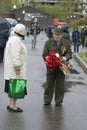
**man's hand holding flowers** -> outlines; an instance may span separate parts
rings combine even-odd
[[[61,69],[64,74],[65,74],[69,72],[69,68],[67,64],[66,65],[67,61],[67,58],[64,56],[62,57],[61,58],[59,54],[54,52],[55,51],[51,51],[47,57],[46,55],[45,61],[47,68],[51,71],[53,71],[54,68],[59,67]]]
[[[67,58],[63,56],[61,59],[61,62],[66,62],[67,60]]]

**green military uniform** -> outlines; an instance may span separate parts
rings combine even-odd
[[[61,71],[59,67],[56,68],[52,71],[51,71],[48,69],[47,68],[46,82],[45,90],[44,95],[44,103],[50,104],[52,100],[54,91],[55,91],[55,101],[56,105],[58,103],[62,103],[64,96],[64,88],[65,76],[62,71]],[[62,38],[60,41],[60,43],[61,44],[57,45],[55,40],[53,39],[49,40],[46,42],[44,47],[42,56],[45,61],[45,57],[48,56],[49,52],[51,51],[55,51],[57,54],[58,52],[61,57],[64,56],[68,59],[67,60],[71,59],[72,58],[72,54],[71,47],[68,41],[67,40]],[[64,52],[62,51],[62,47],[64,46],[66,47],[66,51]]]

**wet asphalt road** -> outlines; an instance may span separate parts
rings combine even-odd
[[[64,99],[64,101],[61,107],[56,107],[53,99],[51,106],[44,106],[43,103],[43,99],[44,87],[42,87],[45,81],[46,68],[41,55],[42,55],[42,51],[44,43],[47,39],[47,38],[44,33],[38,36],[36,49],[31,49],[31,39],[30,37],[26,37],[25,41],[24,41],[28,51],[28,65],[27,69],[28,79],[27,90],[28,88],[28,95],[24,98],[26,99],[21,99],[17,101],[17,106],[21,107],[24,111],[23,113],[11,113],[6,110],[6,107],[8,103],[8,97],[6,93],[4,93],[4,87],[3,68],[3,63],[0,64],[0,100],[1,98],[0,107],[0,130],[87,130],[87,80],[87,76],[84,72],[79,66],[77,62],[73,59],[70,61],[74,68],[80,72],[80,74],[70,74],[66,76],[66,91]]]

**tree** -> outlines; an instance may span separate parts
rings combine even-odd
[[[1,1],[0,2],[0,8],[2,9],[9,10],[13,9],[13,6],[16,5],[18,9],[21,5],[21,1],[19,0],[3,0]]]

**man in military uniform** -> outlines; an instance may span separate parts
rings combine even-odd
[[[64,88],[65,76],[59,67],[57,67],[52,70],[54,71],[50,71],[47,67],[46,82],[46,83],[44,95],[44,105],[50,105],[53,97],[54,91],[55,93],[55,104],[56,106],[60,106],[63,101],[64,95]],[[54,51],[60,55],[61,58],[62,56],[62,62],[65,62],[72,58],[72,54],[71,47],[69,41],[63,38],[62,36],[62,32],[63,32],[61,28],[55,28],[54,31],[53,35],[53,39],[48,40],[45,44],[44,47],[42,56],[45,61],[46,56],[48,56],[49,52]]]

